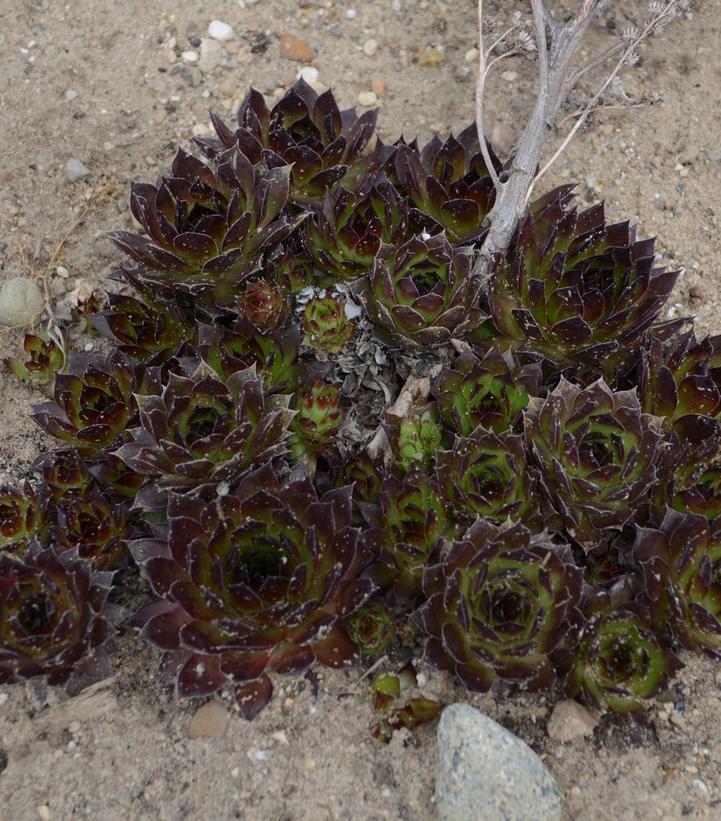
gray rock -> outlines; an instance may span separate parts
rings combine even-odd
[[[91,171],[77,158],[72,158],[67,161],[65,169],[67,178],[72,182],[80,181],[90,175]]]
[[[439,761],[436,779],[436,804],[440,821],[554,821],[561,818],[561,798],[553,778],[533,751],[522,741],[473,707],[463,704],[454,704],[444,709],[438,728]]]
[[[200,71],[205,74],[212,72],[221,62],[223,50],[222,44],[217,40],[206,38],[201,39],[200,56],[197,66]]]
[[[23,326],[31,322],[43,309],[44,299],[39,287],[34,280],[24,277],[14,277],[3,282],[0,288],[0,324],[12,327]]]

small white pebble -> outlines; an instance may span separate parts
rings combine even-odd
[[[312,85],[318,81],[319,77],[319,73],[318,69],[312,66],[305,66],[298,72],[298,77],[302,79],[309,84]]]
[[[256,760],[263,761],[267,760],[268,755],[266,750],[258,750],[255,754],[255,756]]]
[[[65,99],[69,101],[72,101],[76,99],[78,95],[77,91],[71,88],[71,89],[66,90],[65,95]]]
[[[364,43],[363,48],[364,53],[368,56],[372,56],[376,54],[378,47],[378,43],[376,39],[371,38]]]
[[[353,19],[357,17],[357,10],[353,8],[351,8],[346,11],[346,17],[349,19]]]
[[[464,56],[464,61],[469,64],[478,62],[479,56],[479,51],[477,48],[473,47],[466,52]]]
[[[36,807],[36,811],[39,818],[43,821],[50,821],[51,816],[49,808],[47,805],[43,804]]]
[[[208,27],[208,34],[211,38],[222,42],[226,42],[233,39],[234,35],[234,31],[231,25],[220,20],[212,20]]]
[[[66,279],[69,275],[69,271],[66,267],[62,265],[58,265],[56,268],[56,274],[61,277]]]
[[[231,776],[234,778],[238,778],[240,774],[240,767],[236,767],[231,770]]]
[[[93,342],[89,342],[85,344],[84,348],[85,352],[89,352],[94,349],[94,344]]]
[[[514,82],[518,77],[518,73],[511,70],[503,72],[502,78],[508,82]]]
[[[369,107],[374,105],[378,103],[378,98],[376,93],[372,91],[363,91],[358,94],[358,103],[365,107]]]
[[[181,53],[181,59],[185,62],[190,63],[194,63],[198,62],[199,58],[199,53],[194,50],[188,50]]]

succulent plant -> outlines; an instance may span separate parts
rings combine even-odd
[[[3,367],[19,379],[44,384],[52,382],[56,375],[63,367],[65,363],[65,352],[56,339],[48,334],[38,335],[29,333],[24,336],[23,348],[26,359],[24,360],[14,357],[7,357],[2,360]]]
[[[294,414],[288,407],[290,396],[277,394],[266,398],[254,366],[231,374],[226,381],[220,381],[207,365],[203,365],[188,375],[170,374],[168,381],[157,393],[137,396],[140,426],[132,431],[133,439],[117,450],[117,455],[134,471],[153,480],[157,487],[177,491],[185,489],[197,492],[221,482],[232,482],[252,466],[261,464],[284,451],[289,426]]]
[[[247,718],[253,718],[269,701],[273,688],[265,670],[286,674],[302,672],[315,662],[341,668],[357,660],[357,650],[337,622],[361,607],[375,588],[370,580],[357,577],[366,561],[357,530],[351,527],[351,487],[332,491],[318,499],[314,486],[301,469],[282,486],[268,465],[244,476],[233,493],[217,497],[208,503],[186,495],[170,497],[168,508],[168,537],[132,543],[132,553],[149,579],[157,600],[140,610],[136,620],[144,637],[166,652],[168,664],[177,671],[178,693],[187,697],[208,695],[226,684],[233,684],[240,709]]]
[[[526,416],[526,437],[535,460],[541,469],[540,485],[560,515],[562,523],[568,534],[586,550],[596,547],[614,530],[620,529],[631,519],[637,506],[646,500],[656,479],[655,464],[661,452],[660,419],[643,413],[635,391],[612,392],[601,379],[584,390],[562,378],[557,388],[544,399],[531,399]]]
[[[159,290],[181,289],[210,302],[226,305],[231,303],[238,284],[256,271],[262,250],[290,235],[299,223],[297,217],[289,217],[284,210],[288,200],[290,168],[286,163],[278,167],[264,168],[249,159],[235,146],[216,156],[213,168],[179,149],[173,164],[171,177],[166,177],[156,186],[146,183],[133,185],[129,204],[134,217],[144,228],[148,238],[122,231],[109,234],[117,246],[143,267],[138,275],[147,282],[156,282]]]
[[[510,352],[491,348],[480,359],[470,348],[459,355],[451,367],[444,367],[433,381],[432,391],[438,405],[443,423],[460,436],[469,436],[479,425],[498,434],[517,427],[528,404],[529,396],[539,396],[542,373],[540,363],[531,363],[519,366]]]
[[[214,325],[200,325],[199,330],[199,344],[196,350],[201,359],[206,362],[221,379],[226,380],[235,372],[255,366],[263,381],[265,392],[291,392],[298,386],[298,356],[301,338],[300,326],[294,324],[282,327],[275,331],[266,332],[242,316],[228,329]]]
[[[29,541],[44,518],[44,507],[41,500],[27,481],[23,487],[15,487],[7,485],[0,486],[0,554],[21,553],[25,551]]]
[[[424,406],[414,406],[406,416],[400,417],[390,413],[386,413],[384,429],[396,464],[403,470],[408,472],[413,466],[428,469],[434,464],[436,453],[443,447],[444,431],[439,419],[437,406],[432,402]]]
[[[656,267],[653,240],[638,241],[628,223],[607,224],[602,204],[578,211],[567,185],[531,203],[506,251],[493,257],[482,277],[474,267],[497,201],[492,178],[507,179],[490,146],[482,152],[474,125],[447,140],[381,142],[374,133],[377,112],[341,111],[330,91],[319,95],[302,79],[273,104],[252,88],[238,110],[237,128],[210,114],[217,135],[195,139],[201,159],[179,150],[167,176],[131,188],[131,210],[143,233],[111,235],[133,262],[111,272],[122,293],[92,294],[73,315],[84,330],[102,336],[103,354],[64,356],[75,335],[27,335],[24,357],[5,362],[20,378],[54,382],[52,400],[36,408],[35,420],[60,446],[32,463],[26,484],[0,488],[0,683],[28,676],[78,686],[105,671],[113,608],[105,603],[111,579],[120,603],[148,588],[129,589],[125,561],[134,557],[155,596],[135,617],[144,637],[163,651],[163,670],[174,674],[181,696],[203,696],[229,685],[246,717],[256,716],[272,695],[271,673],[300,673],[316,662],[339,667],[386,653],[409,664],[376,677],[371,690],[382,740],[437,716],[442,704],[407,690],[418,685],[412,666],[424,640],[429,660],[473,688],[505,695],[519,688],[550,688],[557,680],[569,697],[634,715],[677,669],[676,645],[721,657],[721,336],[697,340],[691,319],[660,319],[678,273]]]
[[[132,395],[136,387],[134,373],[126,358],[119,352],[113,352],[104,360],[94,359],[89,361],[77,356],[71,359],[69,372],[57,375],[54,387],[54,401],[43,403],[34,409],[33,419],[51,436],[84,452],[95,452],[114,443],[123,435],[137,409]]]
[[[95,490],[89,493],[66,500],[51,512],[56,524],[49,526],[50,543],[56,551],[76,550],[80,558],[89,561],[94,569],[113,571],[118,569],[128,557],[127,540],[129,533],[128,517],[129,513],[127,504],[109,502],[101,492]]]
[[[651,339],[646,350],[642,351],[642,361],[639,388],[643,411],[664,417],[666,426],[670,428],[676,421],[686,415],[721,416],[721,337],[707,338],[700,342],[696,341],[692,330],[672,338],[665,343],[657,338]]]
[[[207,155],[213,158],[222,156],[224,151],[239,151],[253,164],[265,163],[270,169],[291,169],[290,183],[292,200],[300,204],[322,202],[327,189],[344,179],[347,183],[371,173],[387,160],[390,150],[380,144],[370,155],[363,156],[375,130],[377,111],[371,110],[358,117],[352,108],[341,112],[330,90],[319,95],[302,79],[296,82],[272,108],[268,109],[262,94],[251,88],[239,108],[237,118],[239,128],[233,132],[215,115],[212,120],[219,138],[197,140]]]
[[[380,251],[387,246],[396,247],[410,239],[408,204],[390,183],[382,180],[370,188],[353,193],[342,188],[328,191],[321,210],[304,224],[303,233],[304,248],[315,265],[330,281],[353,280],[369,274]]]
[[[377,658],[387,651],[393,644],[395,640],[395,627],[393,615],[382,601],[376,600],[363,606],[345,620],[344,625],[349,637],[358,649],[362,657],[373,659]]]
[[[634,231],[627,222],[609,225],[605,221],[603,203],[580,213],[569,207],[571,186],[564,186],[533,203],[519,230],[515,245],[508,257],[498,261],[491,280],[489,301],[494,333],[501,337],[514,349],[542,357],[561,368],[592,369],[601,367],[612,374],[633,359],[641,336],[653,326],[676,281],[679,272],[654,268],[654,240],[636,240]]]
[[[556,679],[550,657],[573,622],[581,591],[582,571],[575,565],[569,549],[533,537],[522,525],[500,528],[478,518],[462,538],[453,542],[437,564],[426,569],[423,579],[423,591],[427,599],[418,612],[419,623],[429,637],[426,647],[427,659],[439,668],[453,671],[469,689],[487,692],[497,678],[533,689],[550,688]]]
[[[319,455],[327,454],[329,447],[334,443],[343,420],[340,392],[336,386],[319,379],[313,382],[308,389],[298,393],[291,407],[297,412],[291,424],[292,436],[290,442],[290,451],[296,460],[303,461],[311,474],[314,472],[316,459]]]
[[[446,500],[438,483],[417,467],[411,467],[407,474],[401,478],[393,475],[385,476],[375,500],[358,503],[370,528],[368,536],[377,560],[368,573],[382,588],[391,588],[393,603],[403,606],[411,604],[418,598],[424,566],[437,561],[442,543],[450,528],[446,513]]]
[[[44,678],[50,685],[64,685],[71,693],[109,674],[107,654],[113,632],[107,600],[111,574],[93,571],[88,563],[69,553],[58,556],[52,549],[42,549],[34,544],[21,558],[0,553],[0,684],[5,684],[33,678]]]
[[[532,530],[544,523],[539,510],[536,472],[528,464],[522,436],[507,432],[498,435],[479,426],[469,437],[457,436],[451,449],[439,452],[436,459],[438,479],[444,494],[458,521],[471,523],[478,516],[501,525],[507,518],[523,523]]]
[[[648,612],[640,603],[619,600],[613,592],[597,589],[586,592],[582,609],[587,620],[581,630],[578,644],[564,665],[567,669],[564,686],[567,697],[578,697],[594,708],[605,708],[621,713],[631,713],[639,718],[643,713],[643,702],[664,688],[669,677],[681,667],[681,663],[664,641],[651,627]]]
[[[287,301],[283,293],[274,285],[262,279],[258,279],[248,283],[239,298],[239,304],[240,314],[260,330],[265,332],[277,330],[286,320],[288,315]]]
[[[394,343],[415,350],[447,342],[452,338],[462,338],[480,322],[481,314],[478,304],[480,282],[472,273],[472,257],[467,250],[454,250],[444,235],[424,239],[420,236],[413,238],[389,255],[377,259],[372,270],[368,287],[361,295],[368,314],[374,323],[387,332]]]
[[[486,219],[495,201],[494,185],[480,150],[477,128],[474,124],[465,129],[455,138],[452,134],[444,143],[436,136],[419,151],[412,145],[399,144],[393,158],[395,174],[400,190],[405,191],[414,207],[411,216],[417,228],[434,233],[444,231],[451,242],[464,244],[478,241],[487,230]],[[500,171],[500,164],[489,147],[496,171]]]
[[[33,467],[42,476],[41,492],[52,507],[73,499],[86,496],[94,484],[93,477],[88,466],[76,449],[66,449],[53,452],[40,459]]]
[[[347,318],[344,304],[330,295],[313,298],[306,303],[304,311],[304,324],[305,335],[303,339],[304,344],[318,351],[325,351],[329,353],[338,353],[345,347],[354,334],[355,324]]]
[[[92,315],[90,319],[93,326],[101,335],[115,344],[119,351],[139,362],[145,362],[161,353],[177,347],[183,342],[192,339],[193,329],[177,304],[152,299],[152,304],[132,296],[117,294],[109,294],[105,309]],[[143,297],[147,298],[147,293],[143,293]]]
[[[718,522],[711,524],[705,516],[669,509],[659,528],[639,528],[634,551],[634,555],[642,569],[654,625],[659,628],[668,623],[673,633],[686,648],[695,650],[700,648],[721,659],[721,533]]]

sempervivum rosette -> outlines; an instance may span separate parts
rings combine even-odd
[[[445,425],[459,435],[468,436],[480,425],[497,433],[516,428],[528,403],[529,395],[539,395],[541,380],[541,363],[518,364],[510,352],[492,348],[479,357],[470,348],[458,356],[452,366],[444,367],[433,381],[432,392],[437,402],[442,419]]]
[[[32,544],[22,558],[0,554],[0,684],[41,677],[49,684],[65,685],[71,693],[110,673],[107,659],[108,643],[114,632],[107,603],[111,574],[93,571],[90,565],[71,552],[58,556],[52,549],[42,549],[36,544]]]
[[[158,394],[138,395],[137,399],[140,410],[140,426],[132,431],[133,439],[118,450],[117,455],[135,471],[154,480],[157,486],[167,489],[201,491],[205,486],[233,480],[250,467],[264,462],[283,452],[293,412],[288,409],[289,396],[281,395],[265,396],[260,378],[256,376],[255,367],[235,372],[222,382],[207,365],[201,364],[191,375],[171,374]]]
[[[353,336],[356,324],[347,317],[344,303],[328,294],[322,297],[314,297],[307,302],[304,309],[303,324],[305,335],[303,339],[304,344],[318,351],[325,351],[329,353],[338,353],[343,350]]]
[[[113,352],[104,361],[95,359],[88,361],[87,357],[73,357],[69,373],[57,374],[54,387],[54,401],[45,402],[34,408],[33,418],[48,434],[84,452],[94,452],[115,443],[123,434],[137,410],[133,394],[136,389],[134,371],[125,356],[118,352]]]
[[[700,648],[721,659],[721,524],[717,519],[713,524],[704,516],[689,513],[685,514],[669,509],[659,528],[639,528],[633,554],[641,567],[654,624],[658,629],[667,625],[686,648],[695,650]]]
[[[65,355],[57,340],[46,334],[39,335],[27,333],[24,338],[23,347],[25,360],[15,357],[5,357],[1,362],[4,369],[13,374],[19,379],[44,384],[51,382],[57,373],[65,364]]]
[[[408,204],[389,182],[378,182],[367,191],[349,192],[342,188],[327,192],[322,211],[307,221],[303,228],[303,246],[316,267],[331,281],[352,280],[370,273],[377,255],[383,246],[392,245],[397,246],[409,239]]]
[[[544,399],[531,399],[525,418],[528,444],[540,468],[540,482],[562,519],[562,526],[586,551],[599,546],[617,529],[622,528],[632,517],[636,508],[647,500],[656,478],[655,464],[661,452],[661,419],[642,413],[636,391],[612,392],[601,379],[584,389],[562,379],[557,388]]]
[[[150,184],[133,185],[130,202],[132,213],[145,230],[147,237],[124,232],[111,233],[110,237],[120,249],[143,267],[136,274],[160,292],[184,291],[196,295],[205,302],[228,305],[236,294],[238,284],[257,270],[260,252],[289,235],[300,223],[301,217],[292,217],[284,210],[288,200],[290,168],[286,166],[270,169],[254,164],[236,148],[228,150],[218,157],[213,169],[180,149],[173,164],[172,176],[163,179],[157,187]]]
[[[594,708],[607,708],[620,713],[630,713],[639,718],[643,715],[643,702],[664,688],[670,676],[682,666],[661,635],[653,630],[648,610],[642,603],[629,601],[629,589],[622,582],[609,591],[589,588],[584,594],[582,608],[586,622],[581,627],[577,645],[558,666],[566,672],[564,688],[568,698],[580,698]]]
[[[359,507],[370,527],[368,538],[373,547],[376,561],[368,574],[381,586],[389,589],[394,604],[403,605],[415,602],[420,592],[420,584],[424,566],[437,561],[440,547],[449,527],[445,508],[446,502],[437,481],[417,467],[412,467],[403,478],[391,475],[384,478],[376,497],[372,501],[358,502]]]
[[[415,237],[394,251],[379,257],[374,264],[367,289],[361,292],[361,296],[368,313],[374,323],[387,332],[394,343],[415,350],[447,342],[453,338],[461,338],[478,324],[482,316],[478,303],[481,282],[472,275],[473,258],[468,250],[455,250],[443,234],[425,239],[421,236]]]
[[[265,466],[246,475],[233,493],[218,497],[209,503],[185,496],[172,496],[168,502],[168,538],[135,542],[131,550],[147,576],[157,598],[136,615],[144,637],[167,653],[167,664],[177,671],[177,691],[184,697],[204,696],[232,683],[240,709],[247,718],[253,718],[269,701],[273,689],[266,670],[288,674],[302,672],[315,662],[334,667],[344,667],[356,662],[357,650],[337,623],[363,604],[375,588],[371,580],[357,578],[366,561],[357,530],[351,526],[351,487],[334,490],[319,499],[312,483],[302,471],[294,473],[286,484],[280,485],[271,467]]]
[[[635,232],[627,222],[609,225],[605,222],[603,203],[580,213],[567,207],[570,199],[570,187],[564,187],[547,195],[533,204],[521,226],[512,252],[497,264],[490,284],[490,309],[495,331],[517,349],[541,356],[561,367],[588,368],[603,366],[611,374],[635,356],[640,338],[656,320],[676,281],[679,272],[654,268],[654,240],[636,241]]]
[[[57,507],[51,507],[49,513],[56,522],[47,528],[52,545],[56,551],[76,550],[81,558],[90,562],[95,569],[114,571],[124,563],[128,554],[126,540],[129,534],[129,517],[128,504],[111,502],[97,489],[87,491],[81,496],[70,496],[64,500],[60,501]]]
[[[44,507],[40,499],[28,482],[21,488],[5,485],[0,487],[0,553],[8,553],[23,552],[29,540],[44,520]]]
[[[436,461],[438,478],[455,516],[459,521],[470,523],[478,516],[500,524],[508,518],[521,522],[531,530],[542,524],[537,497],[536,471],[527,465],[527,457],[522,436],[509,432],[496,434],[479,426],[469,437],[457,436],[451,449],[438,452]]]
[[[414,207],[411,214],[416,227],[434,233],[444,230],[453,243],[469,243],[478,241],[488,228],[484,223],[495,202],[495,189],[481,152],[476,124],[466,127],[456,138],[452,134],[444,143],[436,136],[418,152],[415,145],[399,144],[393,159],[394,172],[400,189],[407,194]],[[501,171],[490,144],[489,149],[496,171]]]
[[[371,153],[365,152],[375,130],[378,110],[370,110],[357,117],[354,109],[340,110],[331,91],[319,94],[307,83],[300,78],[272,108],[268,109],[262,94],[252,88],[239,107],[237,116],[238,128],[233,132],[215,114],[211,117],[219,139],[200,138],[196,141],[210,158],[222,156],[224,151],[237,149],[254,164],[262,162],[272,169],[285,167],[291,170],[291,196],[294,202],[318,204],[322,201],[327,189],[343,179],[347,187],[359,176],[371,173],[387,159],[392,150],[379,143]]]
[[[462,538],[452,543],[438,565],[429,567],[423,576],[423,590],[428,600],[419,611],[419,623],[429,636],[426,649],[427,658],[441,669],[452,670],[469,689],[486,692],[497,678],[513,683],[522,683],[529,689],[548,688],[555,682],[555,677],[550,657],[567,631],[573,627],[581,591],[582,574],[566,547],[547,543],[520,525],[499,528],[479,518]]]

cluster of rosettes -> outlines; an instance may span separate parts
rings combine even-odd
[[[28,336],[25,357],[6,363],[18,377],[52,386],[52,397],[33,417],[62,447],[38,460],[26,485],[0,489],[0,682],[39,676],[76,685],[104,673],[114,617],[106,595],[140,568],[153,596],[132,618],[142,637],[160,649],[181,696],[205,696],[227,686],[249,719],[270,701],[273,675],[299,674],[315,663],[341,668],[386,654],[402,663],[418,652],[474,690],[554,689],[599,707],[636,713],[679,666],[678,647],[721,655],[721,341],[695,339],[689,321],[660,319],[678,274],[655,267],[653,240],[638,241],[628,223],[607,224],[601,204],[579,212],[565,187],[532,203],[507,253],[493,261],[490,279],[481,281],[474,266],[496,196],[473,126],[444,142],[383,144],[374,132],[376,112],[340,111],[330,91],[319,95],[301,80],[272,108],[253,90],[241,105],[235,130],[213,116],[217,138],[197,140],[203,160],[179,150],[169,177],[132,186],[130,209],[144,233],[112,235],[134,263],[117,271],[126,293],[109,295],[88,321],[112,349],[105,355],[66,355],[56,339]],[[400,416],[388,410],[409,374],[426,389]],[[355,374],[353,397],[343,389],[349,372]],[[497,175],[505,172],[488,147]]]

